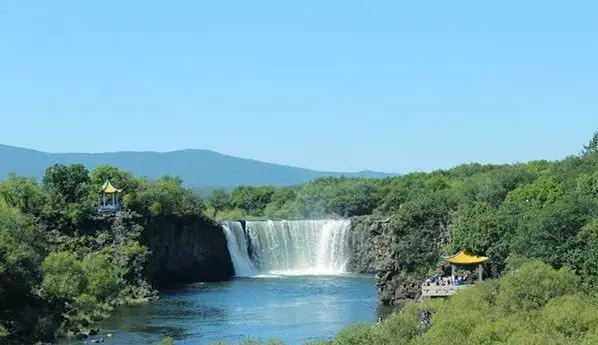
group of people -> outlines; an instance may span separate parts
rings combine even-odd
[[[443,277],[439,276],[431,278],[426,279],[425,284],[428,286],[441,286],[458,285],[469,284],[473,282],[475,278],[470,275],[465,275],[461,276],[451,277]]]

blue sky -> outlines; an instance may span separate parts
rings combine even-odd
[[[41,1],[5,0],[0,2],[0,143],[56,152],[96,152],[126,150],[167,151],[188,148],[209,149],[232,155],[323,170],[356,171],[366,169],[399,172],[445,168],[471,161],[496,163],[559,158],[579,152],[598,126],[598,1],[214,1]]]

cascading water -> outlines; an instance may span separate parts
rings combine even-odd
[[[238,276],[247,276],[259,274],[291,274],[303,275],[336,274],[345,272],[350,256],[349,240],[350,220],[304,220],[282,221],[246,221],[246,233],[239,222],[225,222],[223,225],[236,274]]]
[[[227,244],[235,272],[235,275],[241,277],[248,277],[256,274],[256,270],[249,256],[248,251],[249,246],[242,226],[240,222],[232,221],[226,221],[221,223],[223,229],[227,240]]]

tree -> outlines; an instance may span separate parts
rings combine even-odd
[[[31,341],[21,341],[17,339],[29,339],[33,337],[32,332],[42,315],[37,307],[41,304],[35,290],[41,279],[41,272],[39,268],[43,253],[42,249],[44,240],[43,235],[31,220],[20,213],[17,209],[9,207],[0,199],[0,343],[7,344],[34,343]],[[16,340],[14,342],[4,342],[3,337]]]
[[[370,214],[376,206],[376,199],[375,188],[370,184],[358,181],[348,181],[328,189],[326,193],[327,204],[326,206],[328,213],[330,213],[346,217],[356,216]]]
[[[123,282],[121,278],[121,272],[112,264],[109,255],[93,253],[85,257],[82,262],[82,268],[85,274],[87,283],[86,291],[90,296],[94,297],[98,300],[103,301],[107,300],[112,297],[116,296],[123,287]]]
[[[22,212],[32,214],[36,216],[40,215],[46,202],[46,196],[43,190],[33,178],[29,178],[19,177],[11,173],[6,181],[0,181],[0,196],[9,206],[18,208]]]
[[[265,208],[270,201],[275,189],[271,186],[253,187],[255,186],[241,186],[234,189],[232,193],[232,202],[235,207],[242,209],[251,215],[258,216],[262,215]]]
[[[591,140],[587,143],[589,144],[583,146],[582,155],[585,156],[589,155],[593,153],[598,152],[598,131],[596,131],[593,136]]]
[[[52,252],[44,261],[42,266],[44,277],[41,287],[43,295],[47,298],[51,299],[55,299],[66,302],[71,302],[82,293],[84,292],[87,286],[87,281],[85,273],[81,264],[73,254],[66,252]]]
[[[125,206],[141,214],[153,216],[166,215],[191,216],[203,215],[205,209],[205,205],[200,197],[190,189],[183,186],[182,180],[178,177],[165,176],[157,180],[139,179],[138,184],[138,190],[134,193],[134,197],[125,200]]]
[[[68,166],[60,164],[55,164],[47,169],[42,179],[44,187],[51,193],[54,194],[67,203],[75,203],[81,201],[84,197],[90,182],[89,172],[87,170],[82,164],[75,164]]]
[[[215,219],[218,212],[226,209],[230,209],[232,206],[232,198],[230,194],[224,189],[216,189],[212,194],[210,201],[210,205],[214,208],[213,218]]]

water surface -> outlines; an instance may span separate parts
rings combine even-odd
[[[337,275],[333,276],[267,276],[248,278],[237,278],[227,282],[194,284],[180,290],[161,293],[161,299],[146,305],[121,309],[110,319],[100,324],[103,335],[112,332],[113,336],[107,343],[118,345],[133,344],[153,344],[160,336],[169,335],[176,339],[176,343],[184,345],[207,344],[220,340],[233,345],[245,337],[278,338],[291,345],[303,343],[310,340],[333,337],[338,331],[354,322],[376,322],[375,286],[373,277],[361,275]],[[84,344],[81,342],[69,342],[73,344]]]

